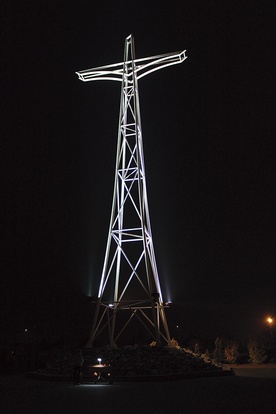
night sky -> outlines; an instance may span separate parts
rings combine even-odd
[[[2,219],[1,302],[1,332],[14,335],[27,329],[51,340],[61,338],[85,338],[89,333],[92,316],[91,304],[87,298],[96,294],[100,279],[110,215],[113,186],[120,92],[119,82],[79,82],[75,71],[123,61],[124,40],[131,32],[134,36],[137,58],[187,49],[188,58],[184,63],[159,71],[140,80],[139,87],[149,202],[156,256],[164,297],[173,301],[168,314],[172,334],[186,337],[227,335],[234,336],[254,334],[260,329],[267,314],[276,315],[275,250],[275,145],[272,138],[274,81],[272,19],[275,9],[272,1],[161,1],[105,1],[7,1],[2,8],[2,43],[1,84],[3,128],[1,136]]]

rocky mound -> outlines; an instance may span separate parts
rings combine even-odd
[[[98,364],[98,357],[103,365],[111,366],[114,377],[153,376],[159,376],[186,373],[191,373],[217,371],[221,369],[217,366],[181,348],[169,347],[147,346],[129,346],[125,347],[117,348],[106,347],[95,349],[83,349],[84,363],[84,368],[83,370],[84,378],[91,376],[93,369],[93,365]],[[73,375],[73,359],[71,354],[63,358],[48,364],[46,369],[39,371],[42,373],[53,376],[58,376]]]
[[[95,361],[98,358],[102,358],[102,363],[110,363],[113,368],[114,376],[137,376],[160,375],[165,375],[190,372],[208,371],[213,370],[218,370],[218,367],[182,349],[178,349],[173,347],[164,347],[138,346],[136,347],[127,347],[112,349],[103,349],[98,351]]]

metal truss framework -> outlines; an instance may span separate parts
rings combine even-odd
[[[113,199],[106,251],[91,334],[87,346],[92,346],[94,341],[104,330],[108,329],[110,346],[116,346],[117,342],[131,321],[138,320],[153,340],[160,344],[163,339],[166,343],[170,343],[170,335],[165,314],[166,305],[163,300],[156,263],[151,227],[147,195],[145,167],[143,149],[138,87],[138,80],[148,74],[165,67],[183,62],[187,57],[184,51],[139,59],[135,59],[134,40],[132,34],[125,39],[124,61],[120,63],[77,72],[79,79],[85,82],[99,80],[113,80],[121,82],[121,94],[116,163]],[[117,314],[123,310],[129,311],[121,321]]]

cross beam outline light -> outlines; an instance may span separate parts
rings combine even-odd
[[[180,52],[175,52],[166,54],[158,55],[146,58],[135,59],[134,61],[130,61],[113,64],[75,72],[78,76],[80,80],[84,82],[96,80],[112,80],[122,82],[123,74],[129,78],[133,77],[132,67],[132,63],[135,62],[135,67],[134,71],[137,80],[153,72],[169,66],[181,63],[187,58],[186,54],[186,50]],[[124,73],[124,65],[128,66],[130,70],[128,73]],[[132,83],[132,80],[129,79],[129,82]]]

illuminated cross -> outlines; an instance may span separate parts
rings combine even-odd
[[[139,59],[135,58],[133,35],[129,35],[125,40],[124,61],[119,63],[76,72],[81,81],[112,80],[121,82],[121,96],[117,148],[115,179],[110,222],[105,256],[92,328],[88,346],[92,346],[95,339],[106,329],[109,335],[109,342],[111,346],[116,346],[122,335],[131,322],[138,321],[146,330],[150,338],[160,345],[162,338],[167,344],[171,341],[165,314],[166,305],[163,300],[156,263],[147,197],[146,180],[138,90],[138,80],[155,71],[165,67],[183,62],[187,57],[184,51]],[[119,311],[122,316],[118,318]]]

